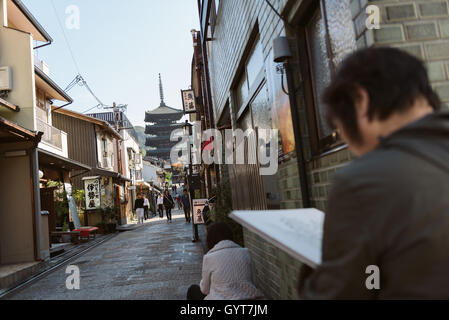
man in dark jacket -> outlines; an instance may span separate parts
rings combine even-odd
[[[180,201],[184,211],[185,217],[187,223],[190,223],[190,198],[188,194],[187,190],[184,190]]]
[[[171,210],[173,209],[174,205],[174,201],[171,195],[170,194],[168,189],[166,189],[163,198],[163,202],[166,212],[167,219],[167,223],[171,223],[172,221],[172,215]]]
[[[322,265],[313,271],[303,266],[299,288],[301,297],[308,299],[449,299],[449,112],[436,112],[440,107],[440,102],[430,85],[425,67],[419,60],[399,50],[390,48],[371,48],[356,52],[344,61],[324,96],[330,124],[337,128],[348,147],[358,158],[335,175],[325,217],[322,250]]]

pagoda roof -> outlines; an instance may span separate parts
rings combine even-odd
[[[159,79],[160,99],[161,99],[159,107],[150,111],[146,112],[145,122],[171,121],[175,121],[181,119],[184,114],[183,110],[173,108],[166,105],[164,101],[164,96],[161,76],[159,73]]]
[[[164,135],[170,135],[173,130],[180,129],[183,127],[183,124],[178,124],[174,123],[176,124],[162,124],[146,125],[145,132],[145,134]]]
[[[149,111],[146,112],[151,115],[172,114],[182,114],[183,116],[183,110],[173,108],[166,105],[164,104],[166,103],[161,103],[161,105],[157,108],[153,110]]]

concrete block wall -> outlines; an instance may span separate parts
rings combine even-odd
[[[435,90],[439,95],[445,108],[449,109],[449,2],[445,0],[417,0],[413,1],[405,0],[351,0],[351,7],[355,23],[355,27],[358,37],[357,42],[359,47],[370,46],[391,46],[400,48],[416,56],[425,62],[428,70],[430,79]],[[365,24],[366,17],[365,7],[372,4],[378,6],[381,13],[381,28],[377,30],[367,30]]]
[[[353,18],[358,49],[369,46],[391,46],[400,48],[422,59],[426,64],[432,84],[439,95],[445,108],[449,108],[449,5],[447,0],[418,0],[414,1],[404,0],[350,0],[350,5]],[[338,169],[348,164],[353,157],[347,148],[315,159],[308,163],[309,179],[311,189],[312,205],[321,210],[325,210],[332,176]],[[367,18],[366,7],[372,4],[377,5],[381,13],[381,28],[377,30],[367,30],[365,22]]]
[[[288,254],[274,246],[257,235],[245,229],[244,232],[244,238],[245,246],[250,250],[252,257],[255,272],[256,286],[264,293],[266,298],[271,299],[293,300],[299,298],[297,288],[301,263],[297,260]]]

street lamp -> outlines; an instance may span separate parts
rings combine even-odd
[[[188,164],[188,171],[186,172],[186,176],[190,198],[190,206],[191,216],[193,235],[192,242],[195,242],[199,240],[198,227],[195,223],[194,219],[193,206],[192,200],[194,196],[192,185],[192,176],[193,172],[192,167],[192,155],[191,151],[192,147],[190,140],[190,136],[192,135],[192,125],[186,120],[182,128],[183,128],[184,136],[188,138],[187,140]]]

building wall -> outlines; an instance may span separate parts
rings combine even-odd
[[[368,45],[382,46],[386,45],[400,48],[412,54],[425,61],[434,89],[439,95],[445,107],[449,109],[449,4],[447,0],[407,1],[401,2],[390,0],[365,1],[361,0],[352,0],[351,4],[358,40],[359,48]],[[382,16],[381,29],[377,30],[366,30],[364,9],[366,4],[376,4],[380,8]]]
[[[215,119],[219,119],[224,106],[229,102],[232,123],[235,129],[236,121],[234,114],[235,108],[232,97],[233,81],[238,75],[240,67],[256,24],[259,30],[260,38],[263,51],[268,102],[269,106],[275,104],[279,96],[281,79],[275,72],[275,65],[273,61],[272,42],[274,38],[285,34],[284,24],[264,1],[221,1],[213,42],[208,44],[209,60],[209,67],[215,112]],[[253,259],[256,278],[256,285],[260,288],[267,298],[276,299],[297,299],[296,287],[297,281],[292,281],[298,277],[300,263],[287,254],[281,251],[254,233],[244,229],[244,244],[250,251]],[[278,172],[273,182],[278,184],[281,208],[302,208],[301,195],[299,186],[297,162],[294,156],[280,163]],[[254,192],[255,185],[251,184],[251,186],[243,185],[239,188],[233,188],[234,193],[241,193],[243,188]],[[238,166],[228,166],[232,173],[234,169],[238,171],[236,176],[246,175],[245,169]],[[281,13],[287,1],[272,2]],[[249,204],[242,206],[239,201],[239,207],[233,209],[256,209],[247,207]]]
[[[217,19],[214,37],[214,41],[209,44],[209,66],[211,77],[211,87],[216,117],[217,119],[229,98],[231,88],[231,84],[235,77],[242,59],[245,50],[253,29],[258,22],[265,58],[269,55],[272,39],[283,33],[283,24],[275,14],[264,1],[251,1],[227,0],[220,2],[220,7]],[[279,11],[285,6],[286,0],[274,1],[273,4]]]
[[[20,112],[14,112],[5,108],[0,108],[0,116],[17,123],[22,126],[31,130],[35,130],[35,122],[34,124],[36,99],[35,92],[34,67],[33,40],[30,34],[5,27],[8,21],[4,21],[4,12],[6,4],[6,0],[0,0],[0,66],[10,66],[12,74],[12,90],[6,100],[20,107]]]
[[[68,137],[68,157],[71,159],[92,167],[96,167],[97,163],[95,139],[95,124],[72,117],[53,111],[52,116],[53,126],[67,133]]]
[[[0,243],[0,264],[10,264],[28,262],[34,261],[34,239],[33,222],[34,208],[32,184],[31,164],[30,159],[31,155],[11,158],[5,158],[4,152],[10,150],[23,150],[27,147],[25,145],[15,144],[13,149],[4,145],[0,145]]]
[[[152,165],[148,162],[147,161],[143,161],[143,178],[145,182],[149,182],[153,181],[155,185],[156,185],[158,181],[158,177],[157,172],[158,168]]]
[[[432,83],[447,108],[449,101],[449,25],[448,0],[416,1],[376,0],[344,0],[349,2],[357,47],[385,45],[399,47],[417,56],[426,62]],[[267,80],[270,103],[276,101],[276,84],[281,80],[273,71],[271,43],[274,37],[286,34],[292,38],[297,36],[295,28],[285,30],[283,25],[263,1],[222,1],[212,42],[208,42],[209,64],[215,114],[217,120],[228,101],[232,109],[232,83],[236,75],[252,30],[257,20],[262,41],[266,67],[265,76]],[[301,263],[248,230],[244,230],[244,241],[251,253],[254,261],[257,284],[269,299],[298,299],[296,288]],[[326,209],[327,199],[332,178],[336,171],[348,164],[353,157],[347,148],[343,146],[328,153],[318,156],[311,156],[309,133],[304,100],[298,99],[298,108],[305,149],[310,198],[312,206],[322,210]],[[299,208],[303,207],[297,161],[294,154],[290,159],[280,163],[277,178],[281,201],[281,208]],[[381,30],[367,30],[365,24],[367,17],[365,10],[369,4],[378,5],[382,12]],[[296,13],[305,1],[287,1],[272,1],[278,10],[293,21]],[[295,75],[300,74],[299,62],[295,60],[292,65]],[[234,126],[236,122],[232,111],[231,116]],[[243,186],[250,189],[254,186]],[[329,5],[331,0],[326,0]]]
[[[93,168],[97,167],[96,137],[94,124],[62,114],[56,112],[52,112],[53,126],[67,133],[68,151],[68,158],[89,166]],[[84,185],[82,178],[91,174],[89,173],[76,176],[79,172],[73,172],[71,180],[74,189],[84,189]]]

